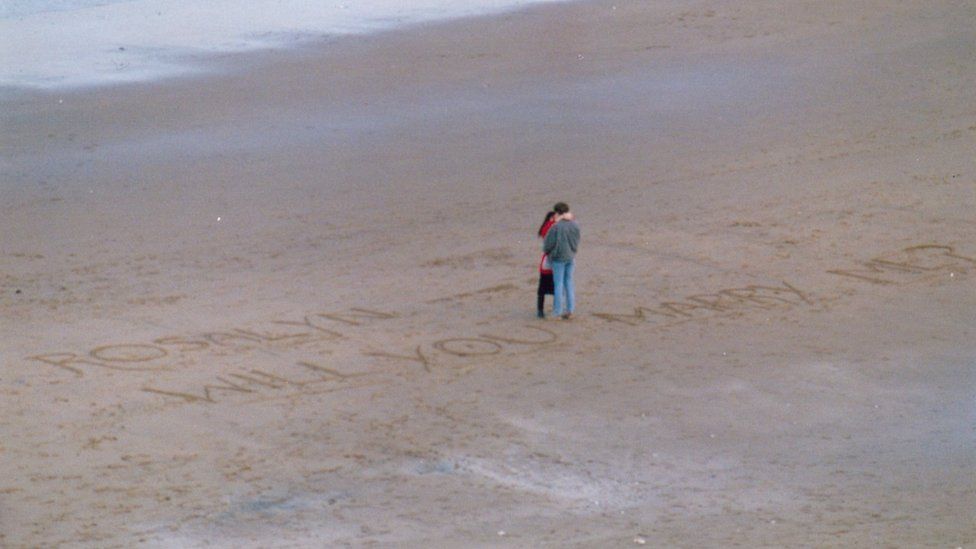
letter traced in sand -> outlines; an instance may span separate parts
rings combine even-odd
[[[437,341],[433,343],[434,348],[449,354],[461,357],[467,357],[483,355],[492,355],[500,353],[504,349],[502,345],[496,342],[482,338],[450,338]]]
[[[112,368],[112,366],[79,357],[73,353],[52,353],[48,354],[31,356],[26,358],[28,360],[42,362],[71,372],[80,377],[84,376],[83,370],[70,365],[75,364],[81,364]]]
[[[423,353],[420,345],[417,345],[414,351],[414,355],[403,355],[384,352],[369,352],[363,353],[367,356],[382,357],[386,358],[399,359],[418,362],[423,366],[425,372],[430,373],[431,371],[431,362]]]
[[[166,357],[169,353],[161,347],[155,345],[141,344],[118,344],[97,347],[90,352],[91,356],[96,359],[107,362],[122,362],[126,363],[135,362],[148,362],[157,359]]]

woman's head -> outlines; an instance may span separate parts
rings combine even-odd
[[[543,236],[547,226],[553,219],[556,215],[556,211],[549,211],[546,216],[543,222],[540,226],[538,232],[538,236]]]

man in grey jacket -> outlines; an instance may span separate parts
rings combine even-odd
[[[566,203],[559,202],[553,208],[556,213],[556,224],[551,227],[544,240],[543,250],[547,255],[552,265],[554,286],[554,293],[553,314],[567,320],[571,318],[575,309],[574,261],[580,239],[580,229]]]

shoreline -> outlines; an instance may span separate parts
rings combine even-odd
[[[215,55],[288,49],[321,38],[363,35],[417,25],[508,13],[539,3],[559,2],[565,0],[466,0],[460,3],[441,0],[421,0],[406,6],[387,1],[372,2],[368,6],[343,4],[323,5],[312,8],[294,0],[251,3],[247,10],[235,10],[232,2],[218,0],[202,7],[174,2],[156,6],[123,2],[76,3],[68,9],[41,10],[16,16],[0,16],[0,33],[7,37],[7,50],[0,52],[0,62],[5,66],[0,73],[0,88],[43,89],[99,88],[116,84],[147,82],[193,73],[199,62]]]
[[[976,496],[971,406],[976,225],[970,219],[976,205],[976,79],[964,62],[976,56],[975,16],[951,2],[893,7],[884,1],[819,5],[598,2],[536,6],[515,13],[347,38],[296,51],[226,55],[222,74],[59,95],[30,95],[4,103],[0,174],[0,462],[0,545],[150,546],[395,545],[412,547],[673,545],[732,546],[897,544],[965,547]],[[570,322],[534,319],[538,224],[550,204],[564,199],[574,208],[583,231],[577,274],[577,318]]]

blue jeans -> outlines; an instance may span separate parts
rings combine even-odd
[[[575,306],[575,288],[573,276],[574,268],[574,261],[564,262],[552,261],[552,265],[554,285],[554,292],[553,315],[558,316],[564,313],[573,313]]]

